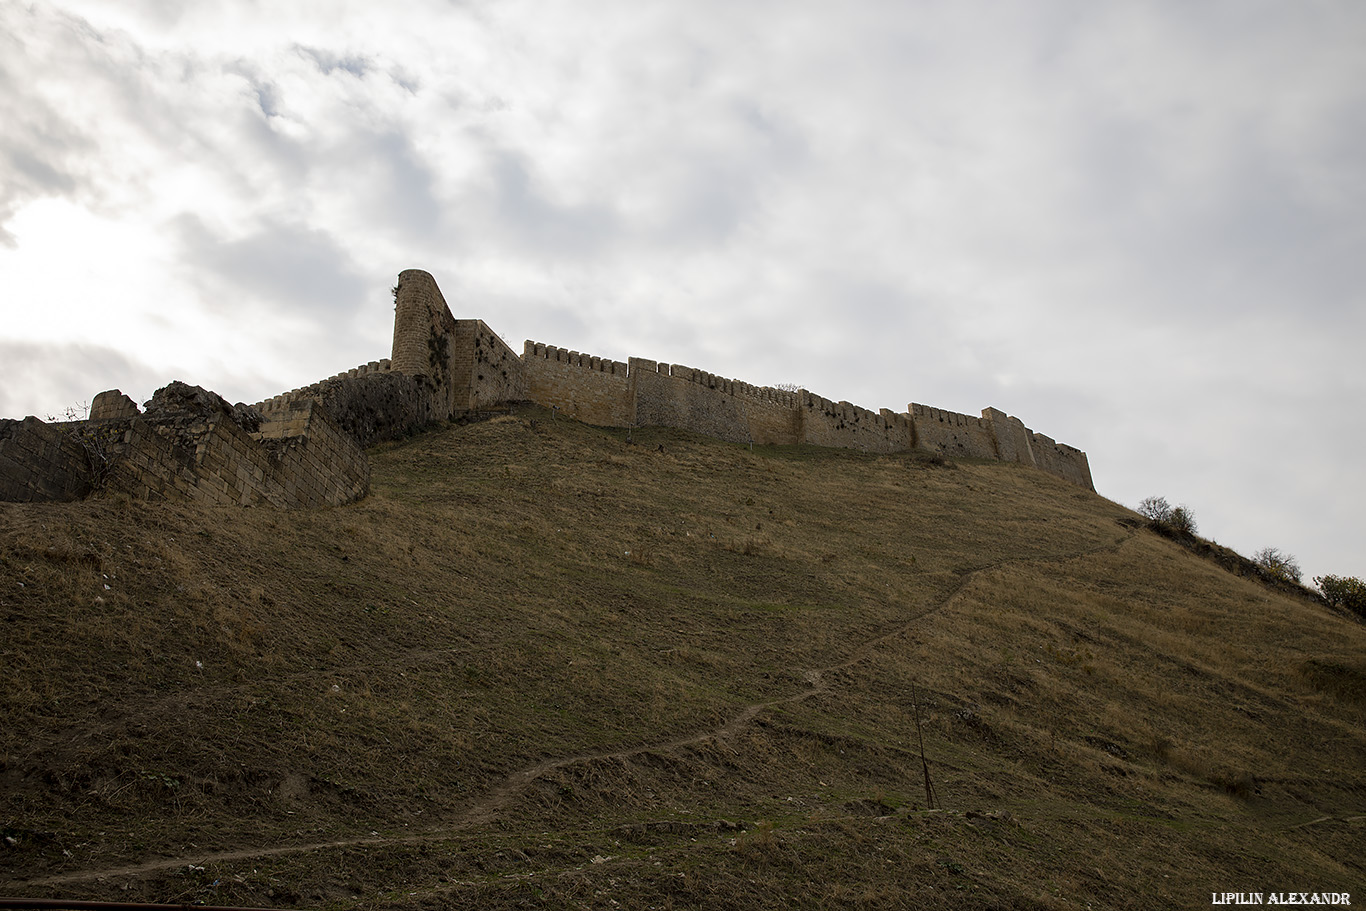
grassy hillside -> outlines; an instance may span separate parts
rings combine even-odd
[[[1233,575],[1147,530],[1129,510],[1044,474],[1014,465],[959,463],[811,448],[744,448],[665,430],[601,431],[529,409],[515,416],[448,428],[373,453],[374,494],[351,507],[315,511],[211,510],[114,500],[0,507],[0,894],[314,908],[1199,908],[1217,891],[1366,891],[1366,627]],[[921,738],[936,806],[928,801]]]

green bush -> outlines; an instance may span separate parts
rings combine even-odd
[[[1327,602],[1332,606],[1343,607],[1366,619],[1366,583],[1355,577],[1344,577],[1331,575],[1314,577],[1314,582]]]

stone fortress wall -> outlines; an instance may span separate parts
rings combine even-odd
[[[455,319],[430,273],[407,269],[395,289],[395,321],[391,356],[251,405],[230,405],[212,392],[176,382],[158,391],[144,412],[116,389],[96,396],[87,421],[48,424],[31,417],[22,421],[0,420],[0,501],[79,499],[97,487],[152,499],[189,499],[212,504],[310,506],[351,502],[368,491],[369,469],[363,447],[407,435],[434,423],[519,402],[533,402],[595,426],[671,426],[733,442],[854,448],[883,453],[910,451],[1024,463],[1094,491],[1086,453],[1029,430],[1019,419],[989,407],[978,418],[912,403],[905,412],[873,411],[845,402],[833,402],[806,390],[790,391],[752,385],[685,366],[632,357],[623,362],[527,341],[519,356],[481,319]]]
[[[527,340],[518,358],[480,321],[454,321],[432,276],[418,269],[402,272],[396,292],[396,317],[391,369],[451,384],[451,408],[475,410],[524,399],[559,410],[586,423],[607,426],[665,426],[686,429],[725,440],[766,444],[810,444],[888,452],[916,450],[952,456],[1002,460],[1028,464],[1094,490],[1085,453],[1027,429],[1020,420],[990,407],[976,417],[911,403],[905,413],[869,410],[846,402],[833,402],[805,390],[794,392],[756,386],[686,366],[632,357],[623,362]]]

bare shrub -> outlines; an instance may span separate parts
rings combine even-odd
[[[1141,501],[1137,511],[1149,520],[1150,524],[1160,529],[1186,535],[1195,536],[1198,527],[1192,510],[1184,505],[1173,507],[1164,497],[1152,496]]]
[[[1150,496],[1140,502],[1137,511],[1146,518],[1153,522],[1166,523],[1170,521],[1173,509],[1169,503],[1164,497],[1156,496]]]
[[[1274,547],[1264,547],[1253,555],[1254,562],[1266,569],[1278,578],[1297,583],[1301,581],[1302,571],[1295,557]]]
[[[1198,527],[1194,514],[1187,506],[1181,505],[1172,510],[1170,518],[1166,524],[1179,533],[1193,536],[1197,533]]]
[[[90,403],[83,403],[67,407],[60,416],[48,414],[47,421],[64,425],[66,435],[83,449],[86,456],[91,486],[96,489],[102,488],[113,466],[115,447],[121,437],[121,433],[90,421]]]

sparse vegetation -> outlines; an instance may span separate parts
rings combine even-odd
[[[1169,533],[1191,537],[1197,535],[1198,527],[1193,511],[1184,505],[1174,507],[1162,496],[1147,497],[1139,504],[1138,512],[1149,520],[1150,524]]]
[[[67,407],[60,416],[48,414],[47,423],[61,423],[66,425],[65,434],[82,448],[85,454],[91,487],[96,490],[103,489],[113,465],[113,453],[118,441],[119,432],[87,422],[90,415],[90,402]]]
[[[1277,548],[1268,546],[1257,551],[1252,558],[1257,564],[1263,567],[1277,577],[1295,583],[1300,583],[1302,572],[1297,560],[1294,556],[1282,551]]]
[[[1193,512],[1185,504],[1174,508],[1167,523],[1172,529],[1181,534],[1191,536],[1197,535],[1198,525]]]
[[[1137,511],[1152,522],[1162,524],[1169,523],[1172,517],[1173,508],[1165,498],[1158,496],[1146,497],[1140,502]]]
[[[1355,577],[1344,577],[1329,574],[1314,578],[1314,583],[1319,589],[1326,601],[1332,606],[1344,608],[1366,619],[1366,583]]]
[[[1349,891],[1366,876],[1366,771],[1366,626],[1227,571],[1172,539],[1143,532],[1130,512],[1045,473],[997,463],[947,463],[811,447],[741,447],[665,430],[602,431],[534,409],[442,430],[372,450],[374,495],[349,507],[308,511],[205,509],[108,497],[72,504],[0,504],[0,892],[15,895],[328,909],[907,907],[1041,909],[1197,907],[1222,883],[1270,882]]]

